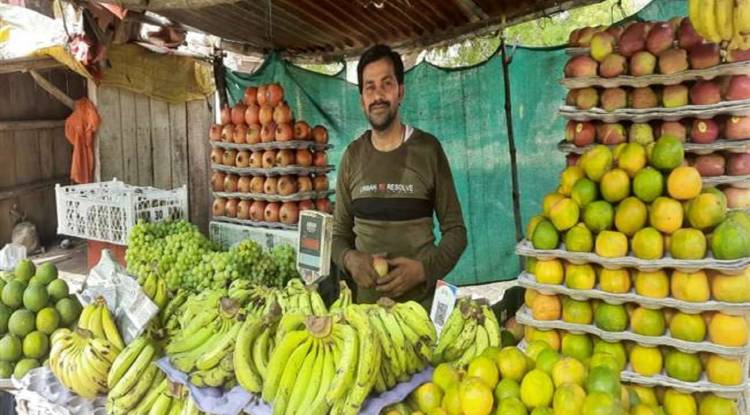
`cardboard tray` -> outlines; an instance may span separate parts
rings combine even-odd
[[[266,222],[247,220],[233,218],[222,216],[213,216],[212,220],[254,227],[262,228],[266,228],[286,230],[292,230],[296,231],[299,227],[296,225],[289,225],[277,222]]]
[[[744,153],[750,151],[750,139],[742,140],[727,140],[721,139],[714,143],[708,144],[686,143],[683,145],[685,152],[701,155],[711,154],[716,152],[723,151],[734,153]],[[580,147],[563,140],[558,143],[558,150],[567,154],[583,154],[594,146],[594,144],[586,146]],[[615,148],[615,145],[607,145],[611,148]]]
[[[258,176],[263,175],[268,177],[286,175],[301,175],[306,176],[312,174],[325,174],[331,172],[335,168],[331,165],[324,167],[302,167],[298,166],[278,167],[268,169],[258,168],[240,168],[231,166],[227,166],[219,164],[211,164],[211,170],[219,171],[241,175],[249,175]]]
[[[221,192],[213,192],[212,194],[214,198],[240,199],[243,200],[256,200],[270,202],[295,202],[304,200],[324,198],[334,194],[334,190],[326,190],[328,191],[317,192],[313,191],[309,192],[304,192],[286,196],[271,195],[260,193]]]
[[[702,180],[704,185],[712,186],[725,185],[730,185],[741,188],[750,188],[750,175],[738,176],[728,176],[724,175],[724,176],[707,177],[703,177]]]
[[[691,69],[671,75],[658,74],[654,74],[646,76],[635,76],[625,75],[613,78],[605,78],[597,76],[593,77],[563,78],[560,82],[563,86],[569,89],[578,89],[592,86],[608,88],[623,86],[632,87],[643,87],[651,85],[674,85],[689,81],[704,80],[710,80],[722,76],[750,74],[750,61],[726,63],[710,68],[704,69]],[[588,49],[579,48],[586,53]]]
[[[636,303],[648,308],[656,309],[663,308],[672,308],[688,314],[694,314],[709,311],[720,311],[725,314],[732,315],[744,315],[750,311],[750,303],[730,303],[711,300],[704,302],[688,302],[670,297],[664,298],[655,298],[638,295],[633,288],[627,293],[622,294],[605,292],[596,286],[594,289],[584,290],[572,289],[564,285],[545,284],[537,282],[533,274],[522,271],[517,280],[520,286],[533,289],[547,295],[559,294],[567,296],[579,301],[589,299],[599,299],[611,304]]]
[[[327,144],[320,144],[310,141],[298,141],[277,142],[277,141],[254,144],[241,144],[219,141],[209,141],[211,147],[214,147],[226,149],[245,150],[254,152],[275,149],[308,149],[318,151],[324,151],[333,148],[333,145]]]
[[[709,341],[693,342],[672,338],[667,328],[666,335],[658,336],[646,336],[635,333],[630,330],[615,332],[605,331],[592,324],[580,324],[570,323],[560,320],[543,321],[534,319],[529,309],[523,305],[516,315],[517,321],[521,324],[543,329],[560,329],[575,333],[584,333],[594,335],[604,340],[612,342],[630,341],[649,346],[668,346],[684,352],[694,353],[703,352],[716,354],[731,357],[746,357],[750,352],[750,344],[740,347],[730,347],[718,345]]]
[[[635,268],[642,271],[654,271],[665,268],[672,268],[689,273],[707,269],[718,271],[727,275],[736,275],[743,272],[750,264],[750,257],[733,260],[720,260],[714,259],[711,253],[705,258],[700,260],[684,260],[674,259],[668,255],[659,260],[645,260],[630,256],[615,258],[602,257],[592,252],[570,252],[566,250],[563,243],[559,249],[547,250],[534,249],[530,241],[524,239],[516,245],[516,253],[521,256],[538,258],[543,260],[557,258],[563,259],[574,264],[595,263],[608,269]]]
[[[566,105],[561,106],[558,113],[565,118],[578,121],[599,120],[606,122],[630,121],[635,122],[645,122],[657,119],[672,121],[688,118],[710,119],[723,114],[742,116],[750,115],[750,100],[742,100],[740,101],[726,101],[710,105],[690,105],[674,108],[665,108],[661,107],[640,109],[625,108],[607,112],[600,108],[594,108],[590,110],[580,110],[572,106]]]
[[[620,372],[621,381],[627,383],[634,383],[649,386],[662,386],[671,388],[684,393],[712,393],[728,399],[737,399],[741,413],[750,414],[745,395],[750,391],[750,386],[747,381],[747,375],[745,380],[738,385],[734,386],[724,386],[709,382],[704,372],[698,382],[686,382],[675,379],[668,376],[664,373],[658,374],[650,377],[641,375],[633,371],[629,363],[628,363],[625,369]],[[524,339],[518,346],[521,350],[525,350],[527,345]],[[745,358],[743,363],[746,369],[748,364],[748,358]],[[747,374],[747,370],[743,372]]]

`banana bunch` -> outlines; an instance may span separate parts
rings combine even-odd
[[[345,281],[339,281],[340,291],[339,296],[334,302],[329,309],[329,313],[338,313],[342,312],[347,307],[352,304],[352,293]]]
[[[158,348],[149,338],[143,336],[135,339],[124,349],[120,353],[112,364],[107,377],[107,383],[109,390],[107,398],[108,414],[128,414],[146,395],[152,389],[161,383],[164,378],[164,373],[153,364],[160,354]]]
[[[233,354],[233,359],[235,376],[239,384],[246,390],[253,393],[259,393],[262,389],[263,382],[266,378],[268,365],[275,346],[275,338],[276,328],[279,323],[280,317],[278,311],[259,318],[252,316],[247,317],[240,328]]]
[[[78,321],[78,327],[90,331],[95,338],[99,338],[107,340],[116,348],[119,353],[125,346],[112,315],[107,307],[106,300],[101,296],[96,298],[93,302],[83,308]]]
[[[159,309],[163,309],[169,301],[169,293],[166,282],[163,278],[157,276],[155,272],[149,272],[143,281],[139,281],[145,294],[156,304]]]
[[[188,292],[184,290],[179,290],[175,296],[167,303],[166,307],[162,308],[157,319],[151,322],[157,330],[162,329],[164,330],[164,336],[169,337],[173,336],[180,328],[179,318],[183,311],[188,300],[189,296]]]
[[[500,326],[494,314],[485,302],[478,302],[466,299],[460,299],[446,321],[434,351],[433,363],[449,362],[459,368],[468,365],[471,359],[479,355],[489,346],[499,347],[501,343]]]
[[[68,389],[86,399],[92,399],[99,395],[107,393],[108,389],[107,377],[112,364],[118,355],[118,349],[110,342],[104,338],[94,337],[90,331],[79,328],[74,331],[66,329],[59,329],[52,335],[49,367],[58,380]]]
[[[278,297],[278,301],[284,313],[311,315],[322,316],[328,314],[328,310],[318,292],[316,286],[305,286],[301,279],[292,279],[287,284],[284,290]]]
[[[241,314],[238,302],[227,297],[221,300],[219,306],[210,308],[199,314],[173,338],[166,347],[166,351],[173,366],[184,373],[188,373],[190,382],[199,387],[230,387],[235,381],[234,372],[233,353],[235,345],[242,323],[239,318]]]
[[[730,49],[750,49],[750,0],[689,0],[688,6],[690,19],[697,33],[707,40],[714,43],[729,42]]]
[[[380,369],[382,350],[374,335],[368,320],[368,315],[365,307],[349,306],[344,311],[344,316],[309,316],[304,318],[302,327],[292,328],[300,318],[279,321],[279,327],[286,323],[290,325],[271,355],[262,387],[262,398],[273,406],[273,414],[307,414],[314,415],[333,414],[357,414],[364,400],[373,388]]]
[[[247,280],[234,280],[228,290],[228,296],[240,302],[245,308],[246,315],[250,316],[261,317],[269,313],[277,302],[277,298],[281,290],[253,284]]]
[[[135,408],[127,413],[130,415],[202,415],[204,413],[198,409],[195,403],[189,396],[185,387],[179,384],[171,382],[165,378],[158,382],[154,382],[154,385]]]
[[[422,371],[432,361],[433,355],[432,350],[437,337],[435,328],[425,310],[417,302],[396,303],[389,299],[385,298],[378,301],[378,305],[370,306],[365,306],[370,323],[383,351],[384,358],[375,383],[375,390],[380,393],[390,390],[399,382],[406,382],[414,374]]]

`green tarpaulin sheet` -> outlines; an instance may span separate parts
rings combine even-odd
[[[424,61],[407,71],[405,79],[406,96],[402,108],[402,118],[405,123],[432,133],[439,138],[450,161],[462,206],[469,237],[468,248],[447,280],[461,286],[515,278],[519,270],[519,262],[513,251],[516,243],[514,207],[512,197],[511,162],[501,57],[496,54],[477,66],[445,70]],[[521,221],[525,225],[529,218],[539,212],[542,196],[556,188],[558,175],[564,164],[564,156],[555,147],[564,134],[564,120],[556,114],[567,92],[559,83],[567,57],[563,48],[519,48],[507,50],[512,56],[509,72],[513,123],[519,181],[518,186]],[[244,87],[277,81],[285,88],[285,98],[294,110],[296,119],[303,119],[312,125],[322,124],[329,128],[331,143],[335,146],[329,153],[329,159],[336,165],[346,146],[369,127],[361,109],[357,86],[346,81],[342,73],[330,77],[300,68],[272,54],[254,74],[226,71],[227,88],[232,104],[243,97]],[[656,0],[640,11],[636,17],[648,20],[667,19],[673,16],[686,14],[686,2],[682,0]],[[335,171],[330,179],[335,183]]]

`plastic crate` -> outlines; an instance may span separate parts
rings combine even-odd
[[[140,220],[151,222],[184,219],[188,219],[188,195],[186,186],[172,190],[163,190],[150,187],[140,187],[128,185],[115,179],[111,181],[62,187],[58,184],[55,189],[58,225],[58,234],[61,234],[120,245],[127,245],[129,230]]]

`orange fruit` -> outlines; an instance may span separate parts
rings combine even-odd
[[[709,381],[724,386],[732,386],[741,384],[743,379],[742,363],[741,359],[727,358],[718,355],[710,354],[706,364],[706,373]]]
[[[626,269],[617,269],[615,270],[603,268],[599,274],[599,285],[602,290],[611,293],[626,293],[630,291],[631,285],[630,272]]]
[[[708,277],[704,271],[698,271],[694,273],[686,273],[674,270],[671,276],[671,291],[674,298],[685,301],[694,302],[704,302],[710,300],[710,291]]]
[[[702,180],[700,174],[696,168],[687,166],[680,166],[673,170],[668,177],[667,182],[667,189],[670,196],[675,199],[680,200],[689,200],[695,198],[701,193],[702,187]]]
[[[746,345],[750,334],[750,330],[747,322],[744,316],[735,316],[724,314],[719,312],[714,315],[708,327],[709,335],[712,342],[721,345],[733,347],[740,347]]]
[[[493,392],[480,378],[466,378],[460,385],[459,391],[461,406],[464,415],[488,415],[491,413],[494,401]]]
[[[652,298],[666,298],[669,294],[669,279],[664,269],[651,272],[643,271],[636,271],[634,277],[635,292],[639,295]]]
[[[549,295],[539,294],[533,299],[532,310],[532,315],[537,320],[558,320],[561,315],[561,305],[558,296],[554,295]]]

